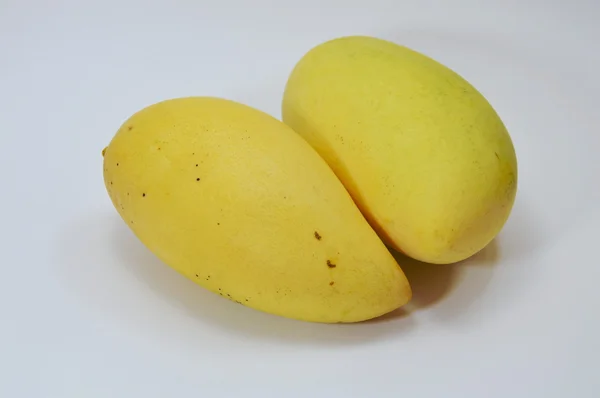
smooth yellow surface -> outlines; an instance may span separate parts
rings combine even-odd
[[[327,42],[309,51],[294,68],[286,87],[282,107],[283,121],[304,137],[330,165],[349,191],[367,218],[390,245],[419,260],[435,263],[451,263],[467,258],[487,245],[501,229],[508,217],[514,202],[517,184],[517,162],[512,142],[500,118],[482,95],[459,75],[428,57],[393,43],[370,37],[346,37]]]
[[[193,97],[170,100],[153,105],[137,113],[124,123],[106,150],[104,157],[104,181],[113,203],[123,219],[146,246],[167,264],[205,288],[244,305],[282,316],[315,322],[354,322],[376,317],[400,307],[410,299],[411,291],[405,276],[392,256],[371,228],[333,172],[311,147],[287,126],[267,114],[235,102],[214,98]]]

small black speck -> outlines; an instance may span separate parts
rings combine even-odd
[[[198,167],[200,165],[196,164],[195,167]]]
[[[331,260],[327,260],[327,262],[326,263],[329,268],[334,268],[336,267],[336,263],[335,265]]]
[[[200,178],[196,178],[196,181],[200,181]]]
[[[197,274],[194,275],[197,277],[199,277],[199,275]]]
[[[221,291],[223,289],[219,288],[218,290]]]
[[[318,240],[320,241],[322,238],[322,237],[316,230],[314,233],[314,237]]]
[[[218,226],[220,226],[220,223],[217,223]]]
[[[161,149],[161,147],[159,147],[156,149],[160,151]]]
[[[211,278],[206,278],[206,282],[207,281]]]
[[[220,292],[219,294],[222,296],[224,295]]]
[[[134,221],[132,220],[129,222],[132,224],[134,224]]]
[[[143,193],[142,196],[145,197],[146,195],[146,193]]]
[[[247,302],[250,300],[247,298],[244,300]]]
[[[192,153],[192,155],[195,155],[195,153]]]
[[[116,163],[117,168],[119,165],[119,163]]]
[[[227,296],[231,298],[231,296],[228,292]]]
[[[110,181],[110,185],[113,185],[113,183],[114,182]]]
[[[328,284],[331,286],[333,286],[335,282],[333,281],[332,281]]]
[[[128,126],[128,130],[131,131],[133,128],[133,126]]]

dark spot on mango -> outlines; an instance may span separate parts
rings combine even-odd
[[[116,163],[117,168],[119,165],[119,163]]]
[[[332,281],[328,284],[331,286],[333,286],[335,282],[333,281]]]
[[[314,231],[314,237],[318,240],[320,241],[322,238],[322,236],[316,231]]]
[[[195,167],[198,167],[198,164],[196,164]]]
[[[335,265],[331,260],[327,260],[326,263],[329,268],[334,268],[336,267],[336,263]]]
[[[495,155],[498,160],[500,160],[499,156],[497,152],[495,152]]]
[[[143,193],[142,196],[145,197],[146,197],[146,193]]]
[[[129,127],[128,125],[128,131],[131,131],[133,128],[134,127],[130,125]]]
[[[196,178],[196,181],[200,181],[200,178]]]

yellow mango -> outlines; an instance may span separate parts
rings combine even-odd
[[[145,246],[165,263],[204,288],[243,305],[281,316],[315,322],[356,322],[379,316],[400,307],[411,298],[411,290],[403,272],[387,249],[369,225],[331,169],[306,142],[280,121],[258,110],[229,100],[205,97],[190,97],[169,100],[152,105],[138,112],[123,124],[104,152],[104,182],[116,210]]]
[[[452,263],[469,257],[483,248],[499,233],[509,216],[514,202],[517,186],[517,161],[512,141],[501,119],[481,93],[455,72],[432,59],[411,49],[372,37],[353,36],[331,40],[312,49],[297,63],[286,85],[282,106],[283,121],[308,141],[328,163],[346,187],[367,219],[388,244],[416,259],[432,263]]]

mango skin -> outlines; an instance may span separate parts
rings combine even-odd
[[[312,148],[286,125],[264,113],[233,101],[207,97],[189,97],[164,101],[141,110],[124,123],[104,151],[104,181],[110,197],[119,214],[143,243],[165,263],[203,287],[228,299],[265,312],[300,320],[329,323],[363,321],[389,312],[410,301],[411,291],[407,279],[395,260],[364,218],[337,177]]]
[[[286,85],[282,106],[283,121],[308,141],[329,164],[346,187],[363,213],[387,244],[411,257],[425,262],[442,264],[455,262],[468,258],[486,246],[500,231],[510,215],[517,191],[517,161],[512,141],[502,121],[487,100],[472,86],[455,72],[426,56],[405,47],[372,37],[351,36],[331,40],[310,50],[296,65]]]

